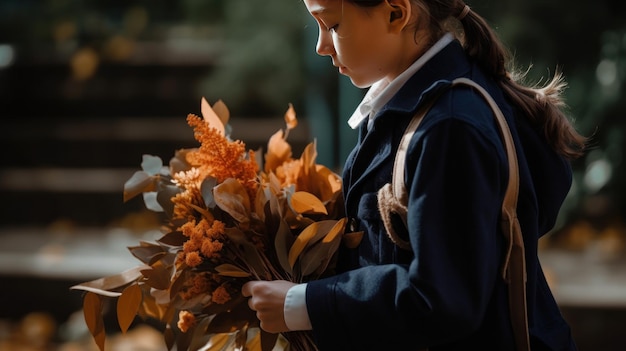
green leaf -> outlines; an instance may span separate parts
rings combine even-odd
[[[136,317],[142,300],[142,292],[141,287],[137,284],[132,284],[123,290],[123,291],[117,302],[117,312],[118,322],[121,329],[122,333],[126,333],[126,332]]]
[[[104,326],[104,322],[102,314],[102,301],[100,296],[88,291],[84,297],[83,304],[84,316],[86,324],[89,330],[100,350],[100,351],[104,351],[105,340],[106,336]]]

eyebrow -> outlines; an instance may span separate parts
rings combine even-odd
[[[318,15],[323,13],[326,12],[327,12],[327,8],[321,6],[317,6],[317,7],[310,9],[310,13],[314,15]]]

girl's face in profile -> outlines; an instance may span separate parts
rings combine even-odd
[[[331,57],[333,65],[339,68],[339,72],[349,77],[354,85],[360,88],[365,88],[384,78],[391,80],[400,73],[397,69],[400,59],[401,47],[398,34],[391,30],[390,12],[392,8],[386,0],[374,7],[360,7],[348,0],[304,0],[307,9],[318,25],[319,33],[316,50],[319,55]]]

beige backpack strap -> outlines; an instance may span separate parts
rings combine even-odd
[[[496,118],[507,154],[509,173],[509,179],[501,210],[502,218],[501,226],[505,237],[506,253],[502,268],[502,276],[509,286],[509,305],[512,326],[518,351],[530,350],[526,295],[526,269],[524,244],[516,209],[519,189],[519,173],[517,156],[512,136],[504,115],[488,92],[478,84],[467,78],[458,78],[452,82],[452,87],[460,85],[470,86],[482,95],[493,111]],[[391,221],[392,213],[396,213],[403,221],[406,228],[407,221],[407,206],[408,196],[404,182],[404,167],[406,160],[406,154],[411,138],[425,115],[432,105],[432,102],[418,111],[408,126],[402,139],[395,159],[392,180],[392,184],[387,184],[379,190],[378,197],[380,214],[390,239],[400,247],[407,250],[411,250],[410,243],[398,236]]]
[[[433,99],[420,109],[419,109],[408,125],[402,138],[397,152],[395,158],[392,176],[392,183],[389,183],[379,190],[377,196],[380,215],[386,229],[386,232],[391,241],[401,248],[410,251],[412,250],[409,242],[401,238],[395,230],[392,220],[393,214],[397,214],[402,221],[405,228],[407,227],[407,207],[408,197],[404,181],[404,167],[406,160],[406,156],[411,139],[418,127],[421,121],[436,99]]]

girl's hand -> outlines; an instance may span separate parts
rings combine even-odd
[[[284,319],[284,308],[285,298],[288,290],[297,284],[282,280],[276,281],[251,281],[244,284],[242,288],[242,295],[250,298],[248,302],[249,307],[256,312],[257,317],[260,321],[260,327],[267,332],[272,333],[277,333],[289,331]]]

